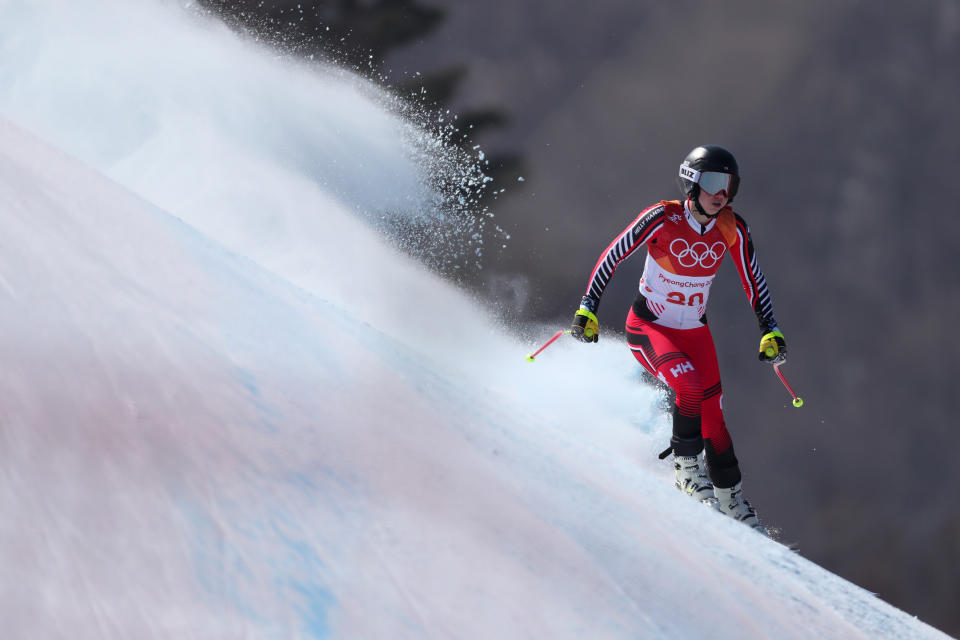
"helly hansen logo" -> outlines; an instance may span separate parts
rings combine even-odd
[[[690,371],[695,369],[690,361],[686,361],[676,366],[671,368],[670,371],[674,378],[676,378]]]

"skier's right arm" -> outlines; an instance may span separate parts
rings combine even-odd
[[[600,257],[589,279],[586,291],[575,314],[571,330],[573,336],[583,342],[597,342],[599,333],[598,319],[596,314],[603,292],[620,262],[626,259],[656,235],[662,227],[665,209],[662,202],[646,209],[620,234],[611,243]]]

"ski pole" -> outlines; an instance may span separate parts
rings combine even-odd
[[[773,365],[775,372],[781,381],[793,398],[792,405],[798,408],[803,406],[803,399],[798,396],[793,390],[787,381],[784,375],[780,370],[780,366],[784,363],[777,363]]]
[[[562,335],[571,333],[570,329],[557,331],[551,338],[538,349],[534,352],[527,355],[525,359],[529,362],[534,362],[536,356],[542,352]]]

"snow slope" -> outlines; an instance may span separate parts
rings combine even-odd
[[[590,347],[560,342],[531,366],[522,359],[533,345],[519,342],[480,305],[386,245],[367,223],[380,210],[404,216],[436,215],[424,172],[449,164],[432,160],[417,132],[390,114],[375,88],[341,74],[304,69],[268,54],[168,3],[0,1],[0,467],[0,618],[5,638],[936,638],[947,637],[778,545],[678,495],[655,455],[669,435],[653,394],[638,384],[631,356],[615,339]],[[603,414],[584,412],[585,399],[602,400]]]

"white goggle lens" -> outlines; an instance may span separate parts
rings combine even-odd
[[[732,190],[731,187],[734,177],[730,174],[718,172],[703,172],[700,176],[699,184],[702,190],[707,193],[713,195],[725,190],[729,198]]]

